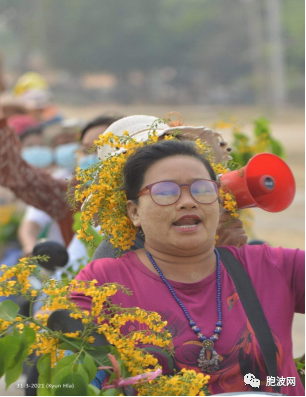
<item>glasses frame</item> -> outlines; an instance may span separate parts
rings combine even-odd
[[[205,205],[210,205],[217,201],[219,196],[219,190],[221,185],[220,182],[208,179],[199,179],[195,181],[190,184],[184,183],[185,184],[180,184],[176,182],[170,181],[161,181],[150,184],[141,189],[137,196],[136,195],[137,198],[144,194],[147,190],[149,190],[152,201],[156,204],[162,206],[167,206],[172,205],[179,201],[181,197],[182,191],[182,187],[187,187],[189,188],[189,192],[191,196],[197,203]],[[162,182],[170,182],[175,184],[179,186],[180,188],[180,194],[177,200],[174,202],[170,204],[160,204],[155,201],[152,196],[152,192],[151,191],[153,186],[160,183],[164,183]],[[215,200],[213,202],[209,203],[202,203],[195,199],[191,192],[191,186],[195,183],[200,181],[207,181],[211,182],[216,186],[217,190],[217,196]]]

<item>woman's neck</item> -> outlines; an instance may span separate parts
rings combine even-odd
[[[142,263],[151,271],[156,274],[158,274],[154,267],[147,256],[146,250],[151,254],[155,262],[162,272],[166,279],[180,282],[191,283],[197,282],[208,276],[216,270],[216,257],[214,251],[214,245],[209,249],[202,252],[198,252],[193,255],[175,255],[156,250],[151,246],[145,244],[145,248],[134,251]]]

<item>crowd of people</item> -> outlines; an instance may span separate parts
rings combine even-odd
[[[230,160],[230,149],[219,133],[203,127],[190,127],[167,121],[155,125],[159,140],[155,145],[141,148],[125,163],[124,171],[127,213],[134,226],[138,229],[133,247],[126,252],[120,252],[98,233],[100,226],[96,223],[89,226],[98,248],[95,253],[90,244],[77,238],[76,231],[79,226],[81,207],[73,211],[67,198],[77,184],[74,173],[76,168],[84,169],[108,157],[111,148],[101,147],[96,151],[91,150],[99,136],[111,132],[120,137],[126,132],[139,141],[148,140],[148,131],[158,119],[152,116],[128,116],[101,112],[92,120],[67,119],[58,106],[53,105],[48,85],[43,77],[35,73],[27,73],[17,81],[12,93],[0,96],[0,182],[3,208],[7,204],[4,191],[9,192],[7,198],[23,204],[24,213],[18,228],[17,239],[2,247],[0,254],[1,263],[12,266],[22,257],[30,255],[40,241],[54,241],[67,249],[69,260],[61,269],[53,269],[55,278],[60,277],[67,268],[72,269],[71,278],[77,274],[81,265],[86,267],[75,277],[80,280],[97,280],[99,285],[116,282],[133,290],[133,296],[124,298],[119,293],[114,299],[115,303],[157,312],[168,322],[176,354],[168,364],[160,357],[165,375],[181,368],[190,368],[211,374],[208,388],[212,394],[253,389],[244,383],[244,375],[250,372],[263,379],[266,374],[265,363],[253,329],[241,303],[234,283],[216,247],[225,247],[241,264],[248,274],[259,298],[270,327],[276,351],[276,369],[279,375],[284,377],[296,376],[296,386],[276,389],[285,394],[300,395],[302,388],[293,362],[291,330],[293,313],[304,312],[303,251],[247,244],[248,238],[239,219],[232,219],[228,212],[220,211],[217,178],[209,162],[195,150],[194,141],[199,139],[213,148],[216,163]],[[91,298],[75,293],[72,298],[86,311],[90,308]],[[176,142],[164,140],[165,136],[173,134],[178,127],[182,133]],[[98,373],[95,382],[101,388],[104,377]],[[261,383],[261,391],[274,391],[273,387]],[[208,349],[211,353],[210,360],[205,357]],[[129,326],[123,331],[129,334]]]

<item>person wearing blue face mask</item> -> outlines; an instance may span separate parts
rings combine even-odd
[[[28,163],[36,167],[45,169],[49,167],[53,164],[54,158],[54,154],[52,149],[46,146],[40,145],[36,145],[34,146],[30,146],[22,149],[21,151],[21,155],[24,160]]]
[[[46,131],[45,138],[53,149],[54,157],[54,165],[56,168],[66,172],[66,177],[72,177],[72,174],[75,169],[76,165],[77,156],[77,152],[80,146],[79,139],[80,132],[82,127],[84,123],[77,119],[66,119],[61,122],[60,126],[55,126],[50,132],[50,129]]]
[[[80,123],[72,128],[67,129],[63,121],[62,127],[56,127],[51,138],[52,142],[49,143],[54,147],[52,148],[43,144],[43,128],[40,126],[29,128],[19,136],[22,143],[22,149],[21,154],[23,159],[28,163],[36,167],[45,169],[53,165],[53,168],[60,168],[68,171],[66,175],[68,177],[72,175],[76,165],[76,153],[79,148],[79,144],[76,140],[77,136],[80,131]]]
[[[70,142],[72,143],[68,143],[61,145],[57,146],[54,150],[54,160],[56,165],[69,171],[73,172],[75,168],[76,164],[77,154],[76,155],[78,148],[79,150],[79,144],[76,142]]]
[[[61,128],[53,131],[49,138],[49,142],[53,149],[49,148],[53,154],[53,165],[49,169],[54,178],[65,179],[69,179],[76,166],[83,162],[84,169],[89,165],[99,161],[97,154],[87,154],[87,150],[93,146],[94,140],[98,139],[98,136],[103,133],[114,120],[114,117],[101,117],[86,125],[81,132],[81,143],[76,141],[77,135],[80,131],[80,121],[73,119],[68,119],[63,122]],[[49,215],[44,212],[32,207],[28,207],[24,218],[19,229],[18,235],[25,255],[30,253],[40,237],[44,233],[46,234],[42,236],[64,244],[63,237],[57,224]],[[81,146],[79,161],[77,163],[77,149]],[[37,153],[37,165],[41,158],[40,154]],[[77,256],[77,252],[73,252],[73,257]],[[33,151],[37,148],[33,147]]]
[[[92,154],[81,156],[78,162],[78,165],[81,169],[85,169],[99,161],[98,155],[94,153]]]
[[[82,169],[84,169],[91,165],[92,165],[99,161],[97,153],[89,153],[89,150],[93,147],[94,141],[98,139],[99,135],[103,134],[110,125],[124,116],[122,115],[117,115],[113,116],[109,115],[102,115],[87,123],[81,132],[81,139],[80,137],[81,144],[81,148],[77,162],[77,165]]]
[[[31,165],[41,168],[47,168],[53,163],[54,157],[52,149],[44,144],[42,135],[43,129],[39,123],[32,117],[28,115],[16,115],[11,117],[8,121],[9,125],[13,127],[21,142],[22,147],[21,151],[21,155],[24,160]]]

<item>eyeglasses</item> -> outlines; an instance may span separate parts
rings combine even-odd
[[[179,184],[175,182],[166,181],[158,182],[146,186],[138,193],[137,197],[141,196],[149,189],[152,200],[157,204],[163,206],[171,205],[175,203],[180,199],[181,195],[182,187],[188,187],[191,195],[195,201],[201,204],[211,204],[215,202],[218,198],[218,194],[220,183],[215,181],[203,179],[194,182],[190,184]]]

